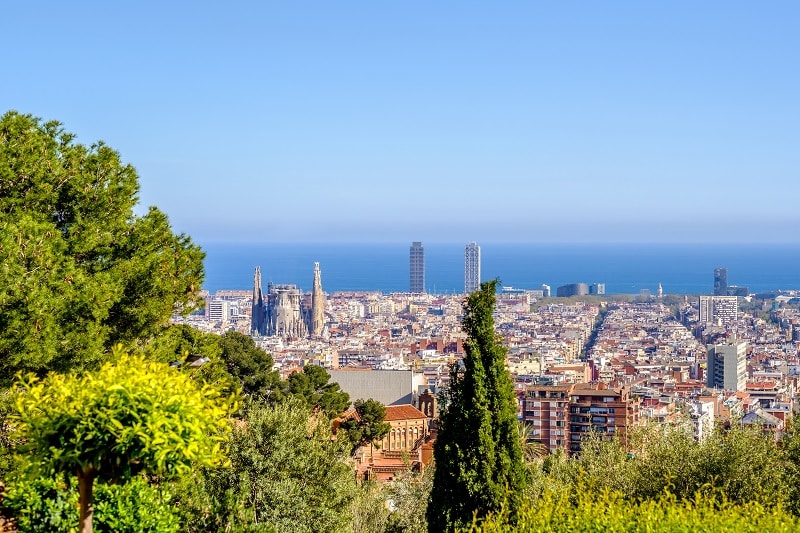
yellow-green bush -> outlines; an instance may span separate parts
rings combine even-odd
[[[741,533],[794,532],[800,530],[800,521],[785,511],[781,506],[767,507],[757,502],[734,504],[720,496],[712,495],[698,495],[692,499],[679,499],[667,492],[658,499],[633,502],[625,499],[621,493],[606,491],[595,493],[584,490],[571,495],[564,491],[547,489],[538,500],[530,500],[519,515],[516,527],[511,528],[502,513],[476,523],[468,530],[472,533],[519,532],[605,532],[722,532]]]

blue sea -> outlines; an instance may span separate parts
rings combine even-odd
[[[655,294],[660,282],[666,294],[707,294],[713,291],[713,270],[717,267],[727,267],[729,285],[747,286],[753,292],[800,288],[800,244],[782,245],[772,244],[725,245],[677,244],[502,244],[478,243],[481,247],[481,280],[499,278],[504,286],[537,290],[544,283],[550,285],[554,294],[558,286],[571,283],[605,283],[608,294],[637,294],[645,288]],[[320,262],[323,286],[325,292],[354,291],[404,292],[409,290],[409,243],[401,244],[238,244],[200,243],[206,253],[204,288],[213,292],[219,289],[252,289],[254,268],[260,265],[264,288],[268,282],[294,284],[307,291],[311,289],[314,262]],[[435,294],[463,293],[464,243],[453,244],[423,243],[425,249],[426,291]]]

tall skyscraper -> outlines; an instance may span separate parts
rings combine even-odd
[[[727,268],[722,267],[714,269],[714,296],[726,296],[728,292],[728,275]]]
[[[424,249],[421,242],[415,240],[410,247],[410,293],[425,293],[425,274],[424,253]]]
[[[312,303],[310,331],[311,335],[318,336],[322,335],[324,324],[324,315],[325,297],[322,289],[321,278],[321,274],[318,262],[315,262],[312,290]]]
[[[464,270],[464,290],[467,295],[479,289],[481,278],[481,261],[480,248],[475,242],[471,242],[466,245],[465,251]]]

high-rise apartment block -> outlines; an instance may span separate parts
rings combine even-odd
[[[708,347],[707,364],[706,374],[708,387],[716,388],[734,391],[742,391],[746,390],[747,372],[746,353],[747,345],[745,341],[732,344],[716,344]]]
[[[629,429],[639,423],[640,400],[631,394],[627,387],[610,388],[603,384],[528,385],[525,389],[525,396],[523,408],[523,421],[532,427],[532,438],[545,446],[551,453],[560,450],[568,454],[579,452],[583,438],[594,432],[609,438],[617,435],[624,443]]]
[[[475,242],[471,242],[466,245],[465,251],[464,270],[464,290],[467,295],[479,289],[481,278],[481,253],[480,248]]]
[[[229,318],[229,305],[228,301],[217,299],[206,301],[206,318],[211,321],[226,323]]]
[[[619,438],[621,442],[626,443],[629,430],[640,423],[640,400],[631,394],[631,390],[627,387],[611,388],[600,382],[600,384],[579,384],[575,386],[570,397],[569,439],[570,453],[580,453],[581,442],[590,432],[594,432],[602,436]]]
[[[722,267],[714,269],[714,296],[726,296],[728,293],[728,275],[727,268]]]
[[[710,324],[719,325],[725,327],[735,324],[738,319],[738,296],[713,296],[701,295],[699,298],[699,322],[702,324]]]
[[[424,249],[421,242],[417,241],[413,241],[410,250],[410,293],[425,293],[425,272]]]

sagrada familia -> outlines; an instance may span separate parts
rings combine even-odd
[[[324,327],[324,319],[325,297],[322,289],[319,263],[315,263],[312,291],[310,295],[304,295],[296,285],[268,283],[266,299],[262,293],[262,288],[260,267],[255,267],[251,327],[253,334],[264,336],[276,336],[296,338],[310,336],[322,336]]]

